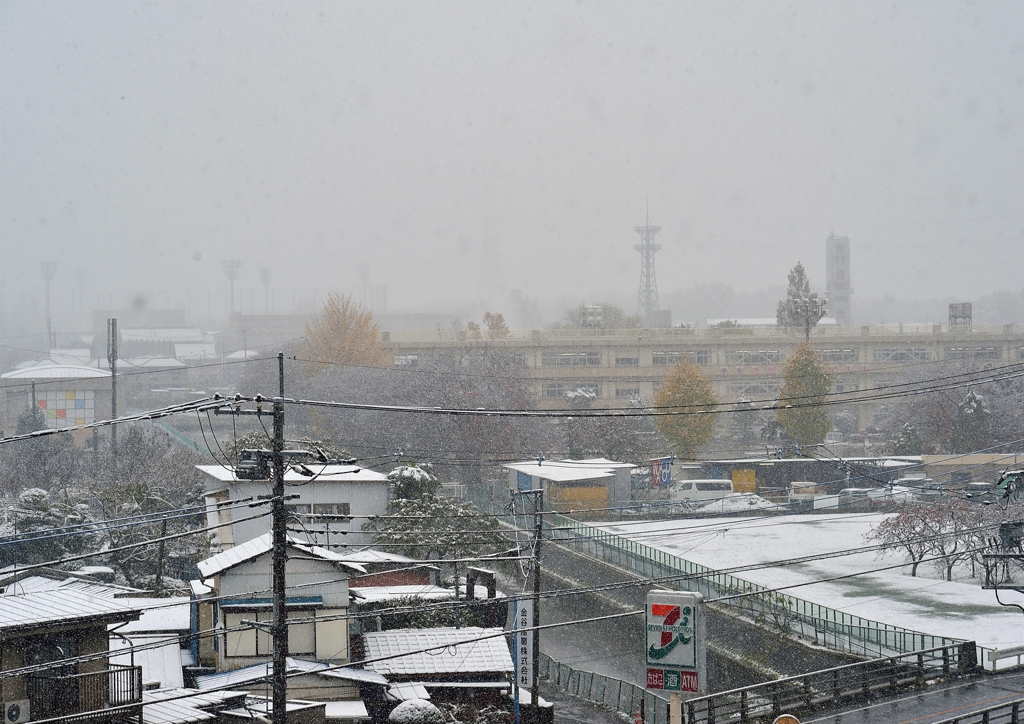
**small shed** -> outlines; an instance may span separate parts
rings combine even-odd
[[[621,463],[601,458],[578,460],[569,459],[561,460],[527,461],[503,465],[509,472],[509,487],[513,491],[544,489],[546,509],[562,512],[571,510],[604,512],[606,508],[629,504],[631,492],[630,474],[634,466],[628,463]]]

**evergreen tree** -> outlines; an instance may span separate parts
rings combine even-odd
[[[802,263],[798,262],[789,273],[787,294],[786,298],[778,303],[777,310],[777,326],[803,328],[807,322],[807,314],[811,311],[807,308],[809,303],[818,302],[818,294],[811,291],[810,283]],[[810,327],[816,325],[824,315],[823,311],[815,317],[812,315],[810,319]]]
[[[923,448],[923,442],[919,433],[914,425],[908,422],[902,428],[893,445],[893,455],[918,455],[922,454]]]
[[[972,389],[958,407],[952,422],[950,445],[954,454],[961,454],[971,452],[985,448],[988,439],[991,414],[983,397]]]
[[[388,473],[387,478],[391,485],[391,495],[393,500],[422,500],[436,497],[440,490],[441,484],[429,463],[419,464],[414,463],[397,467]]]
[[[827,408],[822,405],[830,391],[833,383],[833,376],[811,345],[805,341],[786,362],[783,369],[784,382],[776,409],[776,416],[791,439],[799,445],[806,446],[821,444],[832,427],[832,422]]]

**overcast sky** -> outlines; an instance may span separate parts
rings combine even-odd
[[[784,284],[788,268],[802,259],[816,287],[824,288],[824,241],[830,230],[851,237],[854,296],[976,297],[992,290],[1020,290],[1024,253],[1024,3],[430,2],[5,2],[0,4],[0,232],[4,294],[10,310],[40,296],[39,261],[57,259],[61,304],[69,308],[71,288],[92,307],[100,290],[117,300],[148,289],[156,306],[226,287],[222,259],[241,258],[239,288],[260,289],[259,269],[271,266],[276,308],[284,312],[302,290],[360,292],[357,264],[370,264],[371,283],[387,283],[390,310],[423,310],[475,304],[501,310],[513,288],[534,299],[636,300],[640,256],[632,248],[649,199],[651,223],[662,225],[656,275],[662,294],[715,279],[749,290]]]

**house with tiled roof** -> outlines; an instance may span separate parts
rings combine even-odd
[[[455,628],[403,629],[365,633],[361,638],[359,660],[366,669],[387,677],[396,692],[407,688],[415,697],[441,701],[473,702],[480,706],[488,705],[505,706],[514,668],[505,630],[498,628]]]

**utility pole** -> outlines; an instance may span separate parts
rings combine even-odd
[[[279,396],[273,400],[273,426],[272,455],[273,477],[272,500],[272,525],[273,559],[272,563],[273,617],[272,631],[273,639],[273,672],[272,687],[273,707],[272,724],[286,724],[287,681],[286,662],[288,654],[288,633],[286,615],[286,564],[287,548],[286,513],[284,501],[284,406],[283,397]],[[283,353],[279,358],[279,363],[283,369]],[[283,390],[283,375],[279,384]]]
[[[107,338],[108,362],[110,366],[111,376],[111,418],[116,420],[117,416],[117,376],[118,342],[117,318],[109,318],[107,321]],[[111,442],[112,454],[116,447],[117,437],[117,428],[115,423],[111,427]]]
[[[543,487],[536,491],[534,498],[535,507],[534,512],[534,545],[533,568],[534,577],[533,596],[533,638],[532,663],[533,673],[531,701],[535,708],[535,711],[539,712],[539,699],[540,622],[541,565],[540,561],[543,526]]]
[[[229,317],[234,315],[234,282],[237,277],[242,261],[237,259],[227,259],[222,262],[224,271],[229,280],[229,291],[230,295],[229,310]]]
[[[270,630],[273,641],[271,684],[272,692],[271,724],[286,724],[288,635],[286,611],[287,513],[285,506],[284,460],[284,423],[284,353],[279,351],[278,358],[279,382],[279,394],[272,402],[273,432],[270,451],[257,451],[264,456],[270,453],[272,471],[271,511],[272,515],[272,619]],[[256,410],[239,410],[241,397],[237,397],[235,409],[216,409],[216,414],[260,416],[268,414],[263,408],[264,398],[256,396]]]

